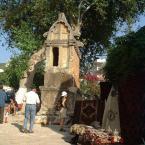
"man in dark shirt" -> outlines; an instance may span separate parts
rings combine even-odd
[[[3,86],[4,85],[0,84],[0,124],[2,124],[3,123],[4,113],[5,101],[7,96],[4,90],[3,91]]]

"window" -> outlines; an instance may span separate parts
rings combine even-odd
[[[53,50],[53,66],[58,66],[59,58],[59,48],[58,47],[54,47]]]

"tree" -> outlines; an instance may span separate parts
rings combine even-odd
[[[83,1],[77,0],[0,0],[0,21],[4,30],[8,33],[9,37],[9,45],[12,47],[18,47],[21,51],[22,55],[24,55],[28,57],[32,55],[34,51],[39,50],[42,46],[44,40],[43,36],[44,32],[48,31],[53,22],[57,19],[57,16],[60,11],[65,13],[68,20],[71,25],[75,30],[81,23],[81,35],[80,39],[84,42],[85,45],[83,49],[81,49],[82,54],[81,65],[83,67],[88,65],[86,64],[93,62],[96,58],[96,54],[99,52],[103,52],[109,44],[109,40],[113,33],[117,28],[118,23],[126,21],[130,23],[133,19],[137,17],[139,14],[144,12],[145,4],[145,0],[86,0],[88,1],[82,0]],[[80,20],[79,24],[78,22],[79,18]],[[79,10],[77,9],[80,5]],[[82,5],[78,4],[82,3]]]
[[[11,86],[16,89],[20,88],[19,87],[19,81],[23,75],[23,72],[27,69],[27,65],[26,60],[28,60],[28,57],[24,55],[18,55],[20,56],[15,56],[8,65],[8,68],[7,66],[3,75],[4,80],[7,85]]]
[[[76,26],[78,18],[78,6],[80,2],[79,0],[22,0],[8,0],[4,1],[1,1],[1,20],[5,20],[4,29],[10,31],[10,40],[16,42],[16,46],[21,38],[14,36],[17,35],[17,31],[21,32],[21,35],[25,31],[32,35],[28,39],[32,41],[31,38],[36,39],[38,44],[32,49],[39,49],[40,44],[39,40],[43,41],[43,33],[47,31],[51,25],[56,19],[59,12],[62,11],[66,14],[67,18],[72,26]],[[94,46],[96,50],[99,46],[101,50],[105,47],[102,46],[109,44],[109,39],[115,29],[116,31],[116,24],[119,22],[129,21],[133,18],[144,11],[145,5],[145,0],[120,0],[116,1],[112,0],[88,0],[86,5],[91,5],[90,8],[83,14],[81,28],[82,36],[80,37],[84,40],[85,46],[89,46],[97,44]],[[26,40],[26,37],[23,37],[22,40]],[[82,9],[85,5],[82,5]],[[87,53],[87,49],[84,53]],[[18,47],[21,49],[21,46]]]
[[[145,26],[144,26],[136,32],[132,32],[126,35],[121,37],[116,40],[116,44],[109,52],[109,53],[106,65],[105,70],[106,77],[116,85],[118,90],[119,100],[120,121],[121,125],[122,135],[126,141],[126,144],[133,144],[135,145],[139,143],[141,139],[140,137],[144,135],[144,127],[145,129],[144,123],[142,123],[145,118],[142,114],[144,113],[144,105],[145,97],[144,93],[145,79],[145,32]],[[126,124],[128,124],[128,127],[126,127]],[[139,126],[137,125],[140,124]],[[134,126],[133,128],[131,127]],[[136,132],[135,134],[133,133]]]
[[[109,51],[106,65],[104,69],[106,78],[108,79],[115,84],[117,84],[121,83],[119,82],[124,80],[130,76],[134,75],[138,72],[144,71],[145,69],[145,30],[145,26],[144,26],[136,32],[132,32],[124,36],[120,37],[116,39],[116,43]]]

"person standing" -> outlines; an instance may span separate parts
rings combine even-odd
[[[67,110],[67,92],[66,91],[62,91],[61,95],[62,97],[61,103],[60,116],[60,131],[65,131],[64,128],[64,124],[66,116]]]
[[[37,91],[35,87],[33,87],[31,91],[27,92],[24,98],[25,103],[26,101],[25,112],[25,116],[24,123],[22,131],[23,133],[27,133],[27,125],[29,119],[30,122],[29,133],[33,133],[33,127],[35,119],[36,111],[36,104],[39,104],[40,102],[40,100],[38,94],[35,92]]]
[[[3,85],[1,83],[0,86],[0,124],[4,123],[3,122],[4,116],[4,111],[5,103],[7,95],[3,89]]]

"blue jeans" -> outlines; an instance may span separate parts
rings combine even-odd
[[[36,105],[35,104],[31,105],[32,104],[26,104],[25,109],[25,116],[23,128],[26,129],[27,129],[27,124],[29,119],[30,123],[29,131],[33,131],[33,127],[35,119],[36,111]]]

